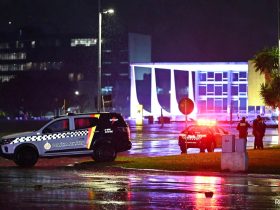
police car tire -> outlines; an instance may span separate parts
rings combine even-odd
[[[38,159],[38,154],[35,149],[34,149],[30,147],[24,147],[17,150],[16,151],[14,157],[14,161],[18,166],[23,167],[31,167],[35,165]]]
[[[112,146],[108,145],[101,145],[94,149],[93,154],[93,159],[97,162],[111,162],[115,160],[116,156],[116,152],[114,148]]]

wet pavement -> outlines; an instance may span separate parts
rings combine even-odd
[[[259,209],[275,209],[280,208],[280,187],[279,176],[270,176],[234,174],[228,174],[204,173],[198,174],[127,170],[116,169],[94,168],[90,170],[56,169],[25,169],[11,168],[3,169],[0,169],[0,203],[1,209],[250,209],[254,210]]]
[[[186,124],[182,122],[178,122],[176,123],[164,124],[163,128],[160,124],[153,124],[141,126],[130,125],[131,131],[132,145],[133,143],[132,149],[126,152],[121,153],[120,155],[147,156],[152,156],[150,157],[158,156],[173,155],[177,155],[182,154],[178,145],[178,137],[180,132],[185,128]],[[268,128],[266,132],[266,136],[264,138],[264,147],[270,147],[278,144],[276,136],[278,136],[276,128]],[[252,130],[250,127],[249,131],[249,135],[247,141],[247,149],[252,149],[254,145],[254,138],[252,135]],[[238,133],[235,126],[225,125],[224,128],[232,134],[235,134],[237,139]],[[201,151],[196,148],[189,148],[187,151],[188,154],[197,153]],[[214,152],[221,152],[221,148],[216,148]]]
[[[110,167],[101,167],[95,164],[90,157],[83,158],[68,158],[40,159],[34,168],[30,169],[17,168],[12,161],[0,159],[0,209],[99,209],[224,209],[280,209],[280,175],[264,175],[225,173],[197,172],[193,173],[185,172],[174,172],[147,170],[128,170]],[[181,123],[167,124],[162,128],[157,124],[146,126],[131,126],[131,132],[133,147],[130,151],[121,153],[118,155],[142,156],[179,155],[180,151],[177,142],[178,135],[185,125]],[[275,144],[269,136],[275,135],[275,130],[270,130],[265,141],[267,147]],[[249,136],[248,143],[248,148],[252,147],[253,138]],[[195,153],[200,151],[195,149],[189,149],[188,153]],[[73,167],[74,163],[78,167]]]

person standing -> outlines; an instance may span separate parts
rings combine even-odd
[[[242,118],[238,124],[237,127],[238,132],[239,130],[239,138],[241,139],[245,139],[247,143],[248,129],[250,127],[251,127],[249,123],[247,122],[245,117],[242,117]]]
[[[266,126],[266,125],[260,115],[258,115],[256,119],[253,122],[253,134],[255,137],[254,145],[254,149],[263,149],[263,138],[265,134]]]

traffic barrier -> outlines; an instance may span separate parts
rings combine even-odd
[[[226,135],[222,137],[222,144],[221,165],[221,171],[240,172],[246,172],[248,169],[248,154],[246,150],[246,139],[235,139],[234,135]]]

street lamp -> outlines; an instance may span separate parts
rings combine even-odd
[[[101,98],[102,96],[101,91],[102,93],[101,84],[101,78],[102,74],[101,63],[101,53],[102,55],[101,49],[102,35],[101,37],[102,25],[102,14],[113,14],[115,10],[111,9],[101,11],[101,7],[100,0],[98,2],[99,24],[99,28],[98,41],[98,88],[97,105],[97,111],[100,112],[101,108]]]

